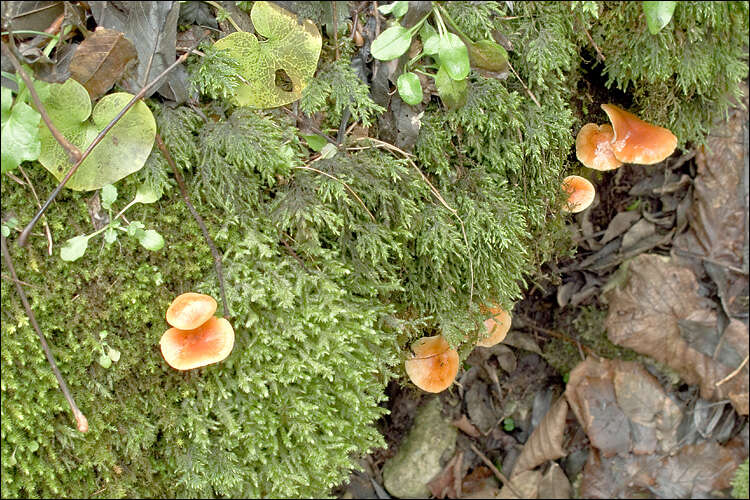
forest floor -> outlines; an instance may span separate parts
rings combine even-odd
[[[433,396],[396,380],[388,386],[388,415],[378,423],[389,445],[362,459],[363,472],[354,472],[349,483],[336,490],[342,498],[391,498],[383,468],[390,460],[395,463],[386,473],[397,483],[412,482],[411,489],[436,498],[515,498],[513,491],[501,490],[509,477],[518,493],[526,498],[606,497],[641,495],[670,498],[710,494],[726,497],[732,473],[748,453],[747,385],[748,241],[748,105],[732,110],[728,121],[716,124],[706,147],[675,154],[664,162],[653,166],[628,165],[600,176],[594,205],[571,219],[569,227],[578,245],[576,255],[549,265],[549,275],[529,284],[525,299],[514,307],[512,329],[504,342],[492,348],[476,348],[460,369],[456,384],[439,395],[444,423],[459,428],[453,447],[430,432],[421,435],[416,427],[435,424],[414,419]],[[441,470],[428,478],[419,463],[436,446]],[[723,359],[741,367],[728,374],[711,364]],[[715,389],[735,383],[734,390],[718,393]],[[736,353],[721,347],[737,340]],[[640,333],[650,330],[657,340],[646,340]],[[627,314],[627,326],[616,319]]]

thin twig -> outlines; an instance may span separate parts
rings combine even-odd
[[[321,130],[313,125],[307,122],[306,127],[315,133],[325,138],[328,142],[332,144],[337,145],[336,141]],[[299,118],[295,114],[284,106],[280,108],[291,117],[296,120]]]
[[[4,274],[3,273],[0,277],[3,279],[26,286],[39,289],[43,289],[43,288],[37,285],[31,284],[21,280],[17,280],[12,278],[11,277]]]
[[[231,16],[226,9],[216,2],[208,0],[204,0],[207,4],[215,8],[220,12],[226,13],[226,18],[235,29],[238,32],[244,32],[235,22]]]
[[[6,44],[2,44],[2,48],[8,58],[16,71],[23,81],[28,89],[35,106],[45,124],[48,128],[55,139],[67,153],[71,162],[72,163],[80,160],[82,154],[78,147],[68,141],[57,129],[52,122],[30,78],[23,69],[15,55],[13,54],[14,50],[9,49]],[[14,40],[12,34],[9,38],[12,49],[15,49]]]
[[[533,93],[525,84],[513,67],[509,59],[508,61],[508,66],[524,88],[531,98],[540,109],[542,107]]]
[[[508,478],[498,470],[492,462],[472,443],[470,445],[475,454],[489,467],[494,474],[504,485],[508,487],[515,496],[520,499],[525,497],[516,490],[514,486]]]
[[[419,174],[423,180],[429,187],[432,193],[445,208],[450,211],[453,216],[458,220],[461,228],[463,237],[467,250],[467,255],[469,259],[470,277],[470,295],[469,304],[473,301],[474,274],[473,263],[473,259],[471,255],[471,249],[469,245],[464,223],[457,211],[448,204],[437,189],[429,180],[426,176],[411,158],[412,155],[389,143],[370,137],[360,137],[355,140],[368,140],[387,149],[400,153]]]
[[[339,182],[353,195],[365,210],[371,218],[373,222],[376,222],[376,219],[359,196],[356,193],[347,183],[330,174],[315,168],[305,165],[293,167],[297,169],[309,170],[321,174]]]
[[[102,140],[105,136],[117,123],[148,91],[153,86],[180,64],[184,62],[191,53],[187,51],[142,89],[109,123],[94,139],[87,149],[83,153],[78,161],[70,169],[63,179],[53,191],[45,203],[24,229],[18,239],[18,245],[22,247],[25,246],[30,233],[36,223],[65,185],[75,173],[84,160],[90,155],[92,151]],[[202,41],[202,38],[195,46]]]
[[[41,208],[41,204],[34,187],[24,169],[19,165],[19,170],[25,178],[26,182],[30,189],[37,204],[38,208]],[[53,242],[50,229],[45,215],[43,222],[48,242],[48,253],[51,257],[53,254]]]
[[[580,19],[580,15],[578,20],[581,20],[581,25],[582,25],[584,32],[588,39],[595,49],[602,62],[606,61],[605,57],[598,46],[594,41],[589,32],[583,23],[582,19]]]
[[[25,293],[18,279],[7,245],[5,236],[0,234],[0,240],[3,258],[11,274],[12,279],[15,283],[17,292],[20,298],[30,322],[38,335],[44,352],[56,378],[63,394],[66,399],[77,422],[78,430],[83,433],[87,432],[89,427],[87,419],[78,407],[66,384],[60,372],[44,335],[39,327],[34,314],[29,304]]]
[[[678,248],[672,249],[678,254],[689,257],[697,258],[710,263],[723,267],[732,271],[736,273],[748,276],[748,271],[734,265],[726,263],[714,258]]]
[[[220,292],[223,306],[224,318],[230,319],[230,312],[226,296],[223,273],[222,263],[222,259],[208,231],[202,218],[191,203],[184,181],[176,165],[158,132],[155,137],[156,144],[170,166],[177,182],[184,201],[196,222],[199,226],[212,254],[219,284]]]
[[[725,383],[738,374],[744,367],[748,362],[749,357],[747,355],[737,369],[736,367],[736,369],[731,373],[727,376],[715,384],[717,388],[718,387],[723,384]]]
[[[520,315],[517,317],[522,320],[525,326],[544,334],[566,341],[577,346],[580,354],[581,349],[587,353],[585,354],[593,355],[599,357],[598,354],[588,347],[573,339],[561,333],[538,326],[530,319],[524,316]]]

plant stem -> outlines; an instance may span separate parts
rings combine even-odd
[[[13,50],[9,49],[7,45],[3,43],[2,48],[8,57],[15,70],[25,83],[34,103],[44,122],[55,139],[67,153],[71,162],[79,161],[82,155],[80,151],[75,145],[71,143],[59,132],[50,119],[45,107],[43,105],[30,78],[23,69],[20,63],[14,54],[15,46],[14,38],[11,33],[9,40]]]
[[[7,245],[5,236],[0,234],[0,240],[2,251],[4,261],[10,272],[18,293],[27,315],[40,340],[44,352],[56,378],[63,394],[68,403],[77,422],[78,430],[83,433],[87,432],[89,427],[87,419],[78,407],[66,384],[58,367],[44,335],[39,327],[34,314],[29,304],[21,283],[18,279]]]
[[[226,9],[221,6],[221,5],[214,1],[208,0],[204,0],[205,3],[217,9],[218,11],[226,13],[226,18],[235,29],[238,32],[244,32],[235,22],[232,17],[228,13]]]
[[[230,319],[230,312],[226,296],[223,273],[222,263],[222,259],[208,231],[202,218],[191,203],[184,181],[172,157],[158,132],[155,139],[157,146],[170,166],[177,182],[184,201],[200,228],[213,256],[215,269],[217,274],[225,319]]]
[[[147,92],[147,91],[180,64],[185,61],[191,52],[189,51],[182,55],[159,75],[143,87],[139,93],[133,97],[130,101],[110,122],[96,137],[77,162],[70,169],[63,179],[53,191],[45,203],[35,215],[29,223],[24,229],[18,239],[18,246],[24,247],[31,232],[36,223],[65,185],[75,173],[83,161],[90,155],[92,150],[98,145],[105,136],[117,123]],[[196,43],[194,49],[202,39]]]

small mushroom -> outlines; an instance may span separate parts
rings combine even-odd
[[[576,156],[586,167],[601,171],[613,170],[620,167],[623,163],[616,158],[612,149],[611,141],[613,140],[614,134],[612,126],[608,124],[604,124],[599,126],[593,123],[589,123],[583,126],[576,137]]]
[[[459,359],[457,351],[451,348],[447,341],[440,335],[428,337],[423,337],[412,344],[413,357],[405,361],[405,369],[411,381],[418,387],[426,392],[437,393],[443,391],[453,383],[458,372]]]
[[[222,361],[230,354],[233,348],[235,335],[231,324],[224,318],[212,317],[197,328],[190,330],[183,330],[176,328],[171,328],[164,333],[160,342],[161,350],[164,358],[170,366],[178,370],[188,370]]]
[[[476,345],[484,347],[491,347],[503,341],[507,334],[511,326],[511,317],[509,313],[499,307],[489,308],[488,312],[491,314],[491,317],[484,321],[484,325],[489,335],[488,337],[478,341]]]
[[[582,211],[589,207],[595,198],[595,189],[592,183],[583,177],[574,175],[564,178],[562,186],[563,190],[568,193],[568,198],[567,205],[563,207],[563,211],[573,213],[577,213]]]
[[[197,328],[214,316],[217,306],[217,301],[208,295],[198,293],[188,292],[180,295],[173,300],[166,312],[166,319],[169,324],[178,329],[183,330],[192,330]]]
[[[620,162],[647,165],[655,164],[662,161],[673,153],[677,144],[677,137],[668,129],[645,122],[633,114],[611,104],[601,104],[602,108],[607,114],[612,124],[614,135],[611,144],[614,155]]]

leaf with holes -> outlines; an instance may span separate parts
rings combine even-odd
[[[261,1],[254,3],[251,16],[256,31],[267,39],[260,42],[255,35],[245,32],[235,32],[215,43],[215,48],[227,50],[229,56],[237,60],[240,66],[240,74],[246,83],[238,87],[235,92],[234,100],[237,105],[258,108],[269,108],[282,106],[300,99],[303,90],[314,75],[322,45],[321,35],[313,22],[306,19],[301,25],[293,14],[271,3]],[[291,89],[287,90],[276,84],[278,79],[285,76],[291,81]]]
[[[124,115],[96,147],[65,186],[74,190],[94,190],[113,183],[142,168],[152,149],[156,132],[156,125],[152,113],[143,102],[138,102]],[[70,79],[63,84],[45,84],[37,86],[42,101],[52,121],[60,132],[83,152],[99,133],[127,104],[133,96],[127,93],[113,93],[102,98],[92,110],[90,98],[85,88],[75,80]],[[41,146],[40,163],[60,181],[71,167],[67,154],[50,133],[43,123],[39,127]]]

